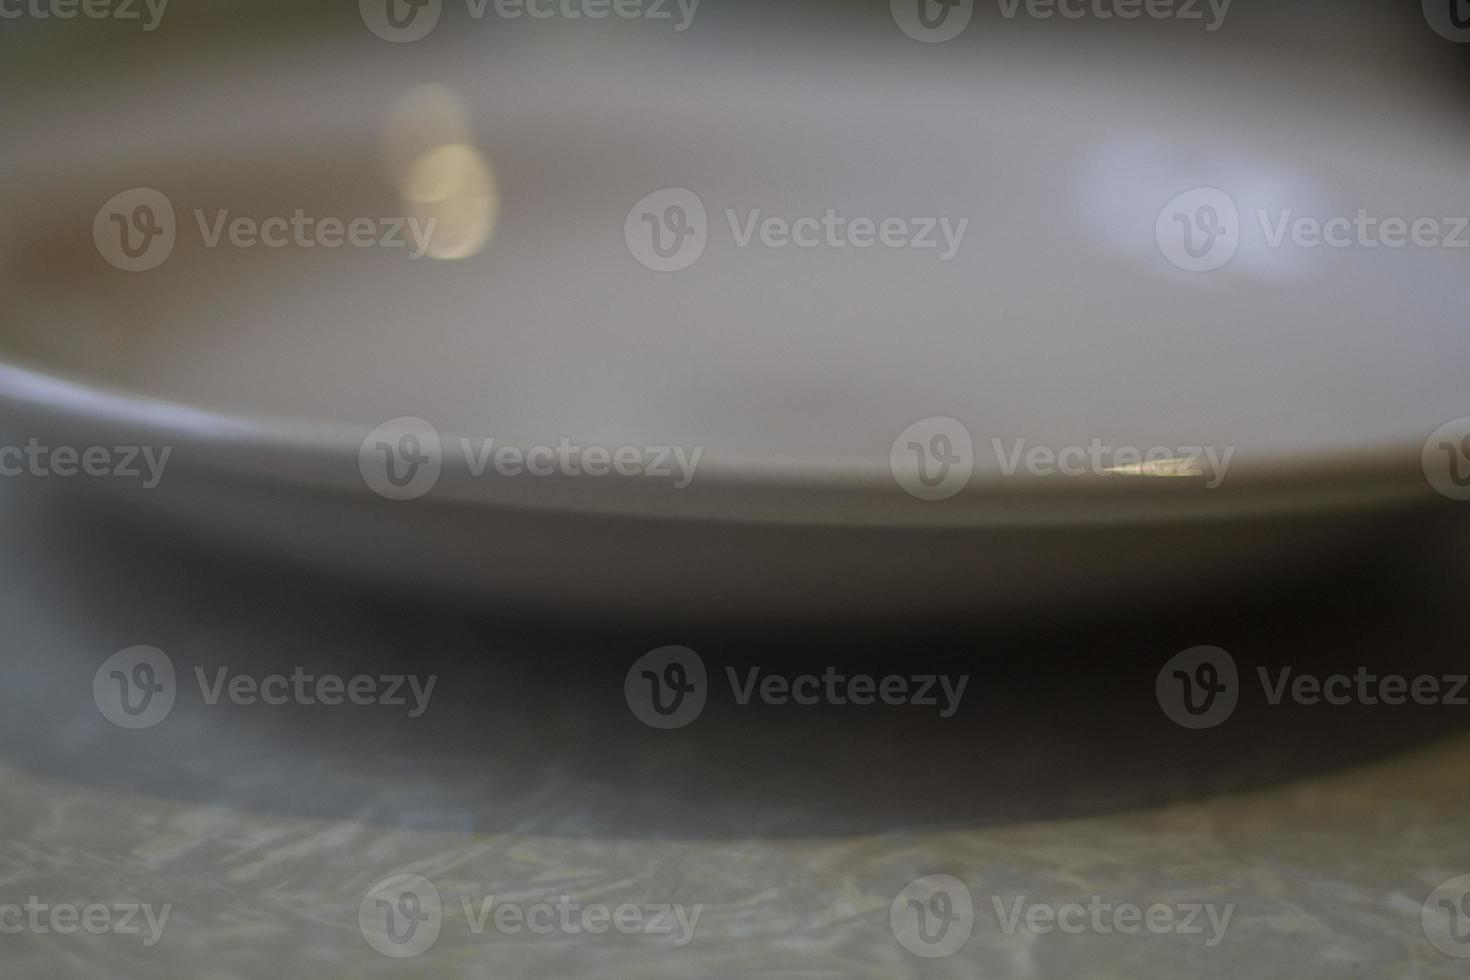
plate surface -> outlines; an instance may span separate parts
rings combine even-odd
[[[0,389],[17,419],[54,439],[124,438],[174,447],[173,470],[146,502],[209,527],[381,573],[547,601],[809,608],[852,602],[963,607],[1072,593],[1144,564],[1152,584],[1197,567],[1204,548],[1216,573],[1261,567],[1281,526],[1324,528],[1434,499],[1419,463],[1428,434],[1465,411],[1470,249],[1292,241],[1295,219],[1434,217],[1448,235],[1470,161],[1470,129],[1452,92],[1395,50],[1348,76],[1333,57],[1262,60],[1259,32],[1178,42],[1045,33],[1034,27],[995,45],[942,54],[862,35],[870,58],[807,50],[753,55],[734,45],[578,44],[573,59],[523,47],[485,59],[463,45],[434,52],[439,85],[422,86],[424,60],[341,62],[330,97],[291,66],[133,100],[27,144],[71,148],[64,167],[14,147],[16,224],[34,232],[8,255]],[[326,247],[321,219],[360,220],[360,242]],[[621,461],[626,472],[582,473],[587,448]],[[528,455],[573,446],[571,465],[539,454],[548,476],[527,472]],[[1262,542],[1225,532],[1225,520],[1259,524]]]

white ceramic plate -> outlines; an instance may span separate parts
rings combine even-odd
[[[435,48],[432,56],[247,67],[135,92],[66,120],[31,119],[27,139],[9,147],[14,237],[7,258],[0,391],[16,432],[50,443],[170,446],[170,464],[156,489],[92,481],[191,526],[371,575],[537,603],[636,611],[853,613],[983,609],[1223,582],[1377,534],[1434,494],[1419,463],[1428,435],[1466,410],[1470,248],[1272,245],[1271,231],[1296,217],[1449,218],[1465,211],[1470,129],[1442,71],[1395,50],[1351,73],[1334,51],[1264,59],[1260,37],[1055,36],[1035,24],[1001,44],[936,53],[901,36],[861,36],[862,50],[630,42],[539,48]],[[220,219],[290,217],[345,219],[441,218],[429,248],[303,247],[283,224],[284,247],[205,244]],[[671,476],[495,474],[494,449],[560,445],[625,452],[624,470],[669,468]],[[156,268],[126,272],[121,240],[166,221],[155,197],[119,192],[157,190],[173,210],[173,244]],[[784,219],[811,247],[785,243],[770,217]],[[472,472],[491,437],[490,469]]]

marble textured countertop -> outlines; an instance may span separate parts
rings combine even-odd
[[[1227,647],[1246,675],[1261,663],[1319,672],[1367,667],[1416,673],[1454,670],[1452,589],[1393,570],[1283,588],[1270,598],[1217,597],[1187,608],[942,633],[911,627],[844,637],[813,631],[570,627],[394,596],[174,538],[168,527],[39,497],[11,481],[0,489],[6,684],[0,686],[0,902],[170,906],[159,935],[24,930],[0,936],[5,977],[582,976],[1383,977],[1465,977],[1470,961],[1441,953],[1426,937],[1423,905],[1438,884],[1470,871],[1470,740],[1463,708],[1273,707],[1246,687],[1229,722],[1202,732],[1174,726],[1155,701],[1154,677],[1173,652],[1203,641]],[[697,648],[713,677],[767,673],[968,673],[965,697],[949,719],[933,707],[743,705],[713,679],[705,711],[688,727],[656,732],[630,712],[622,681],[639,654],[668,642]],[[426,710],[412,718],[410,705],[240,704],[204,696],[220,676],[287,674],[437,677]],[[107,656],[140,643],[168,652],[178,694],[166,719],[129,731],[104,718],[91,682]],[[379,882],[408,873],[432,882],[442,906],[434,944],[414,957],[385,957],[370,943],[358,914]],[[905,948],[900,910],[932,874],[960,881],[974,909],[969,940],[949,956],[922,957]],[[582,909],[699,910],[691,932],[580,931]],[[573,928],[475,927],[486,904],[572,906]],[[1116,908],[1200,908],[1199,931],[1123,932]],[[1079,929],[1003,928],[1013,909],[1045,919],[1071,903],[1105,908]]]

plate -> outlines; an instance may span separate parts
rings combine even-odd
[[[55,479],[198,533],[379,580],[550,608],[641,614],[905,615],[1117,602],[1281,572],[1396,534],[1453,482],[1467,401],[1470,235],[1457,220],[1470,148],[1445,43],[1428,30],[1365,61],[1350,43],[1286,59],[1270,31],[1060,30],[1036,22],[951,46],[918,43],[894,29],[853,30],[850,42],[750,48],[718,36],[652,42],[625,34],[480,49],[462,39],[407,54],[378,42],[325,68],[298,57],[230,72],[191,66],[197,84],[159,83],[62,121],[36,113],[10,148],[12,239],[6,255],[0,394],[15,435],[50,448],[136,449],[137,477]]]

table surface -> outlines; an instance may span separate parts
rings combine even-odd
[[[1234,596],[1100,620],[1025,621],[938,632],[913,623],[860,636],[726,624],[655,636],[660,627],[533,623],[501,610],[417,602],[274,563],[269,557],[198,547],[167,525],[67,499],[44,480],[0,484],[6,678],[0,708],[0,901],[171,905],[161,937],[24,932],[2,937],[6,977],[565,976],[1424,977],[1465,976],[1470,962],[1443,955],[1425,937],[1420,908],[1437,884],[1470,871],[1465,708],[1271,706],[1247,685],[1227,724],[1187,732],[1159,710],[1153,680],[1172,653],[1198,642],[1229,648],[1245,676],[1261,665],[1309,671],[1448,672],[1457,661],[1452,590],[1418,563],[1300,583],[1265,599]],[[687,728],[659,732],[637,721],[623,695],[624,673],[642,652],[668,642],[697,648],[714,679],[756,667],[780,673],[967,673],[971,680],[952,718],[933,707],[742,705],[715,679],[705,711]],[[194,677],[241,673],[435,674],[436,688],[419,718],[396,706],[208,703]],[[495,902],[701,907],[692,937],[474,929],[465,909]],[[994,909],[1041,904],[1234,905],[1223,936],[1021,929],[1005,932]],[[180,678],[173,711],[155,727],[127,731],[105,720],[92,693],[93,674],[111,653],[141,643],[166,651]],[[359,929],[358,909],[374,883],[403,872],[430,879],[443,901],[442,929],[431,949],[409,960],[380,956]],[[956,954],[924,959],[904,949],[890,923],[890,906],[912,880],[937,873],[959,878],[974,898],[974,933]]]

